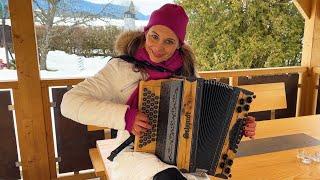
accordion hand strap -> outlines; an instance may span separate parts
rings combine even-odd
[[[130,133],[130,137],[127,139],[114,150],[112,151],[110,155],[107,159],[111,161],[113,161],[113,160],[122,150],[133,142],[134,142],[135,136],[131,134]]]

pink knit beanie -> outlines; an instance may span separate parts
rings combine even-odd
[[[149,20],[148,24],[144,29],[145,32],[151,27],[155,25],[162,25],[166,26],[172,30],[176,34],[179,39],[180,43],[183,44],[185,37],[187,24],[189,19],[184,10],[181,6],[174,4],[165,4],[160,8],[152,13]]]

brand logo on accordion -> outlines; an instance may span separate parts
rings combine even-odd
[[[185,114],[186,120],[186,124],[185,124],[183,137],[186,139],[190,138],[189,137],[190,127],[190,123],[191,113],[190,112],[186,112]]]

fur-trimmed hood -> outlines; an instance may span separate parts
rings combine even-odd
[[[126,31],[120,34],[117,38],[114,48],[117,56],[124,55],[128,55],[128,45],[134,41],[131,40],[135,39],[139,39],[137,37],[144,35],[144,31],[140,31],[136,30],[138,31]],[[184,43],[179,50],[180,51],[182,56],[183,56],[183,64],[184,71],[183,75],[188,76],[198,76],[196,72],[195,65],[195,56],[191,48],[188,44]],[[141,41],[142,39],[138,40]]]
[[[115,48],[114,48],[117,55],[129,54],[128,53],[128,48],[127,50],[128,45],[131,41],[133,39],[139,36],[143,33],[145,32],[141,31],[135,30],[137,31],[126,31],[119,34],[115,43]]]
[[[145,32],[137,30],[135,31],[126,31],[119,34],[116,40],[114,48],[117,55],[129,54],[128,53],[128,48],[127,50],[128,45],[132,39],[133,39],[139,36]],[[183,44],[182,48],[187,50],[191,52],[192,52],[191,48],[188,44],[184,43],[184,46]]]

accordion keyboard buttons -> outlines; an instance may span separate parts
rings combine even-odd
[[[245,106],[244,104],[244,109],[245,111],[249,111],[250,107],[247,103]]]
[[[219,166],[219,167],[223,169],[225,167],[225,163],[223,162],[221,162]]]
[[[158,116],[158,109],[159,99],[161,99],[145,87],[143,90],[143,95],[142,100],[143,100],[141,109],[143,113],[147,115],[149,122],[152,127],[152,128],[148,130],[140,137],[138,146],[141,148],[149,144],[154,141],[156,141],[156,131],[157,127],[156,120]]]
[[[239,102],[240,105],[242,105],[246,102],[245,101],[244,99],[240,99]]]
[[[233,160],[232,159],[228,159],[227,161],[227,165],[231,166],[233,164]]]
[[[242,107],[240,106],[238,106],[236,110],[237,110],[238,113],[241,113],[242,111]]]
[[[223,160],[226,160],[228,157],[227,153],[226,155],[225,153],[222,157]]]
[[[253,97],[247,97],[246,101],[247,103],[251,103],[253,99],[251,98]]]
[[[224,169],[224,171],[227,175],[228,174],[231,172],[231,169],[227,167],[227,168]]]

